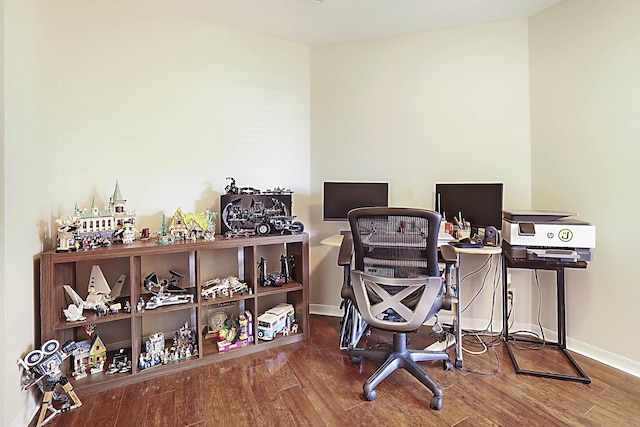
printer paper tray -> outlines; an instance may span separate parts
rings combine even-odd
[[[535,246],[529,247],[521,245],[512,245],[503,240],[502,245],[503,251],[507,253],[514,259],[525,259],[545,261],[564,261],[568,262],[579,261],[592,261],[593,257],[593,252],[591,248],[563,248],[537,247]],[[566,258],[562,257],[558,258],[557,255],[561,255],[566,252],[566,253],[570,254],[574,252],[578,255],[575,260],[571,254]],[[537,255],[534,251],[545,251],[538,253],[546,254],[546,257]],[[554,252],[556,252],[556,257],[554,258],[548,257]]]
[[[567,262],[576,262],[580,259],[580,255],[576,251],[570,250],[548,249],[527,249],[527,259],[534,260],[558,261]]]

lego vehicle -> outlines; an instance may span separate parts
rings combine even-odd
[[[231,296],[235,293],[248,291],[247,285],[234,276],[229,276],[224,278],[217,278],[206,281],[202,285],[201,295],[205,298],[210,299],[214,299],[217,297],[226,297]]]
[[[222,222],[221,227],[223,232],[231,231],[230,236],[234,237],[253,230],[257,235],[265,235],[275,233],[292,233],[299,234],[304,231],[304,225],[300,222],[295,220],[295,216],[291,215],[291,197],[292,191],[288,189],[278,188],[263,193],[252,187],[237,188],[234,178],[226,178],[233,180],[226,188],[227,194],[221,197],[221,216]]]
[[[260,194],[260,190],[253,187],[237,187],[235,178],[231,177],[227,177],[226,179],[231,182],[225,187],[226,194]]]
[[[263,256],[258,263],[259,275],[259,282],[261,286],[270,286],[279,287],[291,280],[294,280],[293,272],[295,271],[295,260],[293,256],[288,257],[282,255],[280,259],[281,269],[279,272],[275,272],[267,273],[267,265],[266,260]]]
[[[256,226],[256,233],[259,235],[266,235],[274,232],[290,232],[298,235],[304,231],[304,224],[298,221],[294,221],[296,217],[294,216],[271,216],[273,217],[268,217],[261,223]]]
[[[76,321],[85,320],[83,313],[83,309],[92,309],[99,315],[105,315],[110,312],[115,314],[122,308],[120,303],[114,302],[120,295],[121,291],[126,279],[126,275],[121,275],[111,290],[99,265],[93,265],[89,281],[87,298],[83,300],[71,286],[67,285],[62,286],[73,302],[63,312],[66,317],[67,321]]]
[[[271,340],[279,333],[284,333],[289,331],[295,321],[295,312],[292,304],[282,303],[268,310],[257,318],[258,322],[258,338],[264,340]]]
[[[154,295],[144,305],[144,309],[153,309],[164,306],[189,303],[194,303],[194,296],[179,286],[179,282],[184,276],[170,269],[171,279],[163,278],[159,279],[155,272],[150,273],[144,280],[144,288]]]

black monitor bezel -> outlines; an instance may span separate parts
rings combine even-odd
[[[347,221],[347,214],[349,210],[361,207],[388,206],[389,196],[389,182],[383,182],[343,181],[323,181],[323,221]],[[336,188],[340,189],[342,200],[336,200]],[[344,197],[348,192],[351,196],[348,200]],[[332,200],[327,200],[328,195]]]
[[[485,228],[488,226],[493,226],[500,231],[502,223],[502,214],[504,202],[504,184],[500,182],[472,182],[456,183],[440,182],[435,184],[435,198],[434,202],[435,210],[445,217],[447,221],[451,221],[461,213],[465,220],[470,222],[472,227]],[[492,214],[479,213],[481,209],[492,209]],[[454,193],[461,200],[451,201],[451,198]],[[441,206],[446,203],[453,203],[455,206]],[[494,205],[487,207],[482,205],[486,203]],[[449,197],[449,200],[442,201],[443,197]]]

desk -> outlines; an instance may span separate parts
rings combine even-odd
[[[453,297],[453,303],[454,319],[453,323],[455,338],[456,356],[455,365],[458,369],[463,367],[462,330],[460,326],[461,312],[459,301],[461,291],[460,266],[460,254],[492,256],[502,252],[501,247],[486,246],[481,248],[459,248],[446,244],[440,245],[440,250],[444,259],[455,259],[455,265],[449,262],[445,264],[447,278],[455,278],[455,283],[447,282],[447,294]],[[340,349],[346,349],[358,342],[366,328],[366,323],[359,320],[359,316],[356,312],[351,313],[352,307],[348,306],[342,327]],[[337,234],[322,240],[320,244],[341,248],[338,263],[344,270],[344,283],[350,283],[351,250],[341,246],[345,235]]]
[[[454,327],[456,352],[456,359],[455,364],[456,368],[463,368],[462,329],[460,325],[461,314],[460,303],[461,286],[460,271],[460,255],[463,254],[493,256],[502,252],[501,247],[485,246],[481,248],[460,248],[450,245],[445,245],[441,247],[441,251],[446,251],[452,248],[455,252],[456,261],[455,274],[451,271],[446,272],[451,277],[455,277],[455,284],[448,284],[449,288],[447,291],[450,295],[455,296],[454,303],[454,309],[455,315],[453,327]]]
[[[506,252],[503,252],[503,270],[502,274],[503,284],[503,330],[505,345],[509,353],[517,374],[523,374],[542,377],[590,383],[590,379],[573,358],[566,349],[566,323],[565,300],[565,282],[564,278],[565,268],[586,268],[588,264],[584,261],[571,262],[549,261],[544,261],[521,259],[515,259]],[[508,309],[507,304],[508,289],[507,288],[507,268],[547,270],[556,271],[558,341],[554,343],[545,342],[545,345],[550,345],[559,348],[564,354],[573,367],[580,374],[577,376],[565,375],[547,372],[524,370],[519,367],[509,341],[515,339],[509,337],[507,313]],[[542,341],[538,340],[520,338],[519,341],[537,344],[542,344]]]
[[[331,236],[322,240],[320,244],[330,246],[336,247],[340,247],[342,243],[344,236],[343,234],[337,234],[332,236]]]

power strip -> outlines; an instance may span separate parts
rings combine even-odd
[[[424,350],[429,351],[444,351],[448,348],[454,345],[455,345],[455,336],[451,335],[452,334],[447,334],[447,339],[443,341],[437,341],[424,349]]]

